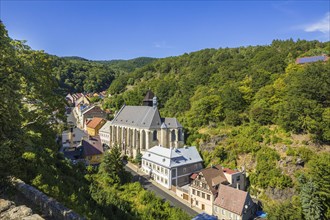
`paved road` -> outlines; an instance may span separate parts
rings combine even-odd
[[[194,216],[198,215],[199,213],[189,207],[174,197],[173,197],[167,193],[162,189],[154,185],[144,177],[139,175],[137,172],[126,166],[125,167],[126,171],[128,171],[134,176],[132,180],[136,180],[140,179],[140,182],[145,189],[155,192],[156,195],[167,201],[171,204],[171,206],[177,207],[188,213],[189,215]]]

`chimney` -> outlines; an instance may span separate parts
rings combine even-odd
[[[73,127],[70,127],[69,133],[68,137],[69,135],[70,147],[73,147]]]

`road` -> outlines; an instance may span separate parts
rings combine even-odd
[[[140,179],[140,182],[144,188],[150,191],[152,191],[158,196],[163,199],[164,199],[170,203],[172,205],[170,206],[176,207],[181,209],[187,213],[192,216],[195,216],[199,214],[199,213],[184,204],[179,200],[165,192],[164,193],[164,189],[162,189],[151,183],[148,179],[143,176],[139,175],[138,173],[127,166],[125,166],[125,170],[130,172],[133,176],[133,180],[137,180]]]

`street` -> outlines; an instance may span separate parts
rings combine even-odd
[[[137,172],[130,168],[126,165],[125,168],[125,170],[130,172],[133,176],[133,180],[136,179],[138,179],[140,177],[140,182],[145,189],[151,191],[152,191],[158,196],[163,199],[164,199],[170,203],[172,205],[170,206],[176,207],[181,209],[193,217],[199,214],[199,213],[189,207],[179,200],[165,192],[163,191],[168,189],[162,189],[157,186],[154,185],[146,178],[145,177],[138,174]]]

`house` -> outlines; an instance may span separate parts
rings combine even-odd
[[[175,148],[183,147],[184,143],[183,128],[176,118],[162,118],[157,107],[157,99],[151,91],[148,91],[143,101],[144,106],[128,106],[124,105],[115,116],[111,123],[110,130],[110,140],[111,146],[117,145],[121,147],[122,151],[127,155],[134,157],[139,153],[143,153],[153,146],[158,145]]]
[[[246,180],[245,171],[240,171],[236,169],[234,170],[227,168],[223,168],[223,172],[228,182],[231,187],[236,188],[241,190],[245,190],[246,188]]]
[[[94,117],[94,118],[87,122],[86,125],[88,135],[93,136],[95,136],[99,134],[99,129],[105,124],[106,120],[102,118]]]
[[[321,61],[324,62],[328,60],[330,58],[326,55],[323,55],[319,56],[305,57],[297,58],[296,60],[296,64],[301,64],[312,63]]]
[[[99,135],[101,140],[101,142],[103,145],[104,146],[110,147],[110,131],[111,121],[108,120],[100,129],[99,131]]]
[[[147,174],[152,178],[158,183],[163,186],[169,189],[174,188],[177,186],[182,186],[189,183],[189,176],[194,172],[202,168],[202,159],[199,154],[197,150],[194,146],[179,148],[168,148],[157,145],[149,149],[143,154],[142,159],[142,171]]]
[[[85,130],[86,130],[86,122],[87,122],[95,117],[103,118],[106,119],[106,113],[98,106],[90,106],[85,108],[81,111],[81,115],[79,117],[78,115],[77,122],[79,119],[79,126]]]
[[[214,202],[213,211],[214,215],[215,215],[220,219],[246,220],[254,218],[257,208],[256,204],[252,200],[248,192],[236,189],[229,186],[224,185],[221,184],[218,190],[218,194]]]
[[[70,129],[62,132],[62,147],[65,148],[74,148],[79,146],[81,142],[81,140],[87,137],[89,135],[80,129],[79,128],[75,128],[71,127]]]
[[[95,165],[100,164],[102,159],[103,153],[103,149],[100,138],[98,136],[90,137],[86,139],[83,139],[81,143],[82,151],[82,155],[86,162],[86,165]]]
[[[221,165],[215,165],[217,166],[212,166],[199,171],[191,176],[192,181],[189,188],[190,202],[191,206],[199,208],[207,213],[212,215],[213,209],[213,202],[216,197],[217,191],[218,193],[218,188],[220,184],[229,184],[223,171]]]
[[[83,95],[85,94],[80,93],[75,100],[75,106],[82,105],[89,105],[91,104],[90,101],[87,96]]]

